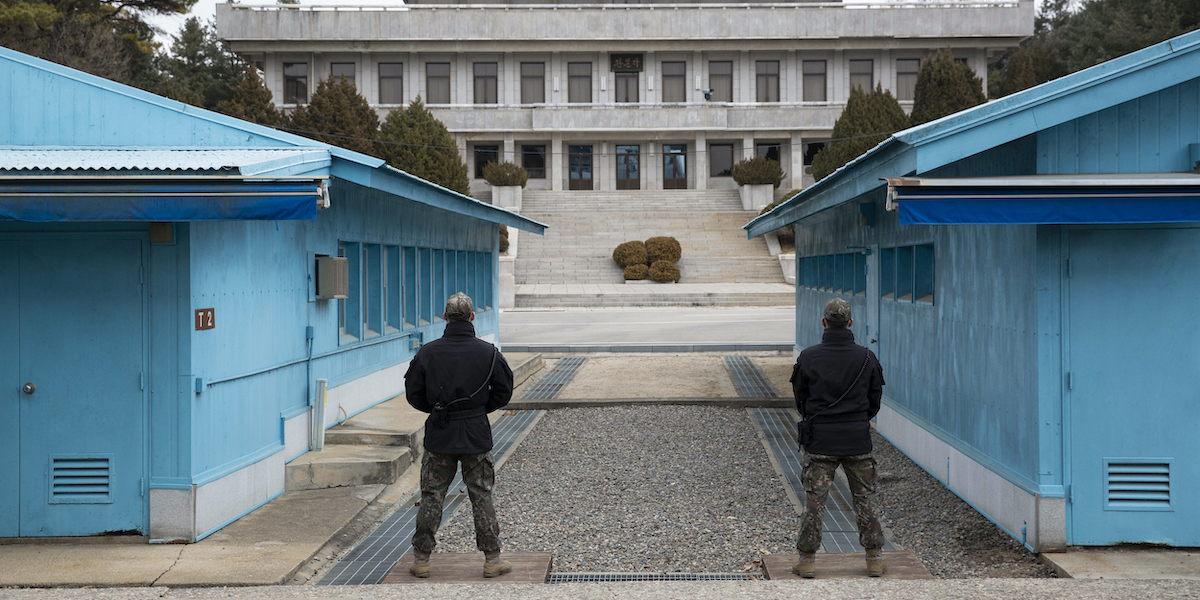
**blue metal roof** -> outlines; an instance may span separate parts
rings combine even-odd
[[[168,173],[210,172],[246,176],[297,175],[302,171],[327,170],[331,163],[330,151],[322,148],[163,148],[17,147],[0,147],[0,172],[33,171],[140,171]]]
[[[744,226],[750,237],[758,236],[842,204],[885,185],[881,178],[924,173],[1045,129],[1200,77],[1200,31],[1194,31],[1024,91],[894,134],[872,149],[769,212],[754,219]]]

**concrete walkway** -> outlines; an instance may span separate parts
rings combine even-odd
[[[1065,552],[1045,553],[1041,555],[1043,562],[1055,569],[1060,576],[1081,579],[1180,579],[1200,581],[1200,549],[1190,548],[1162,548],[1142,546],[1108,548],[1092,548],[1072,547]]]
[[[575,307],[721,306],[793,306],[795,301],[794,288],[791,284],[782,283],[684,283],[658,284],[653,282],[641,284],[606,283],[602,284],[527,284],[514,286],[516,308]]]

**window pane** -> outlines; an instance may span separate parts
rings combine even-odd
[[[432,284],[432,300],[433,322],[442,322],[442,315],[446,300],[450,294],[445,294],[445,287],[446,283],[445,274],[445,250],[435,249],[433,253]]]
[[[758,102],[779,102],[779,61],[756,61],[756,98]]]
[[[780,144],[776,143],[761,143],[755,145],[755,157],[766,158],[780,163]]]
[[[818,271],[818,257],[809,257],[806,264],[808,287],[811,289],[817,289],[819,284]]]
[[[379,102],[382,104],[403,104],[403,63],[381,63],[378,65],[379,73]]]
[[[362,339],[362,328],[363,320],[362,303],[364,290],[362,285],[363,259],[361,243],[345,242],[344,247],[347,260],[347,267],[349,278],[349,284],[348,297],[342,301],[345,308],[345,334],[357,339]]]
[[[913,246],[901,247],[896,249],[896,289],[895,298],[899,301],[911,301],[913,289]]]
[[[386,260],[385,271],[387,275],[387,288],[385,292],[387,307],[387,323],[389,327],[399,329],[403,327],[402,317],[403,299],[403,280],[401,275],[402,271],[400,252],[400,248],[396,246],[386,246]]]
[[[897,99],[903,101],[912,101],[915,97],[915,89],[920,66],[920,59],[900,59],[896,61],[897,65]]]
[[[867,269],[866,254],[855,254],[855,286],[854,291],[855,295],[865,296],[867,283],[866,279],[867,275]]]
[[[427,87],[427,94],[428,98],[426,100],[428,104],[446,104],[450,103],[451,94],[450,73],[450,63],[426,63]]]
[[[895,296],[895,248],[881,249],[880,264],[880,287],[881,297],[887,299],[893,299]]]
[[[709,88],[713,90],[711,94],[711,101],[720,102],[732,102],[732,61],[713,61],[709,63]]]
[[[405,247],[403,251],[404,259],[403,267],[404,297],[404,329],[412,329],[418,321],[418,295],[420,283],[419,272],[417,266],[417,248]]]
[[[544,63],[521,63],[521,104],[545,103],[545,96]]]
[[[474,103],[479,104],[496,104],[498,96],[498,77],[497,79],[498,68],[497,63],[474,63]]]
[[[364,284],[367,292],[364,296],[365,337],[374,337],[379,335],[383,330],[384,325],[382,275],[382,266],[381,247],[377,244],[366,244],[364,248],[364,263],[366,267],[364,279]]]
[[[711,175],[715,177],[724,176],[730,176],[733,162],[733,144],[711,144],[710,149]]]
[[[803,62],[803,101],[810,102],[821,102],[826,101],[826,61],[822,60],[807,60]]]
[[[483,264],[484,296],[484,307],[490,310],[493,306],[494,287],[493,276],[492,253],[481,253]]]
[[[479,179],[484,177],[483,172],[484,165],[490,162],[499,162],[499,146],[495,145],[477,145],[474,147],[475,163],[475,178]]]
[[[425,325],[432,321],[433,278],[432,273],[432,250],[427,248],[420,248],[419,253],[420,285],[419,290],[419,307],[418,324]]]
[[[341,79],[353,85],[355,84],[355,63],[331,63],[331,75],[335,81]]]
[[[931,243],[915,247],[914,264],[915,279],[913,296],[915,301],[932,303],[934,299],[934,247]]]
[[[521,151],[522,159],[522,165],[528,173],[529,178],[536,179],[544,179],[546,176],[545,164],[546,158],[546,146],[542,145],[527,145],[522,147]]]
[[[851,90],[855,87],[860,87],[864,91],[869,92],[874,89],[873,76],[873,60],[867,59],[865,60],[850,60],[849,63]]]
[[[616,96],[615,101],[621,103],[634,103],[639,102],[639,73],[619,72],[615,73],[616,89]]]
[[[686,102],[686,62],[664,62],[662,65],[662,80],[663,102]]]
[[[308,67],[307,63],[283,63],[284,79],[284,103],[289,104],[302,104],[307,102],[308,84],[307,79]]]
[[[592,100],[592,64],[589,62],[581,63],[568,63],[568,102],[575,103],[590,103]]]
[[[842,278],[843,292],[848,295],[853,295],[855,291],[855,254],[845,254],[843,261],[843,273]]]

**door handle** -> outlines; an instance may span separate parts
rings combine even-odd
[[[36,390],[36,386],[31,382],[28,382],[22,387],[22,391],[26,394],[30,395],[34,394]]]
[[[871,339],[869,343],[873,344],[878,343],[878,340],[876,339]]]

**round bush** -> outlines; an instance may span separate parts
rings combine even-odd
[[[681,259],[682,251],[680,244],[675,237],[661,236],[649,238],[645,243],[647,255],[645,263],[650,264],[659,261],[677,262]]]
[[[528,174],[525,168],[514,163],[508,162],[489,162],[484,165],[483,174],[486,181],[490,184],[496,186],[516,186],[525,187],[528,179]]]
[[[644,264],[634,264],[626,267],[623,276],[625,280],[642,280],[646,279],[649,273],[649,268]]]
[[[614,249],[612,257],[615,262],[622,268],[637,264],[647,264],[647,249],[645,244],[640,241],[629,241],[619,245]]]
[[[509,235],[508,229],[506,225],[501,224],[499,227],[499,250],[502,254],[507,253],[510,245],[508,234]]]
[[[784,176],[783,170],[777,161],[761,157],[757,157],[740,161],[731,168],[731,174],[737,185],[758,185],[767,184],[778,187]]]
[[[672,262],[660,260],[653,263],[649,268],[648,275],[651,280],[658,282],[678,282],[681,277],[680,269]]]

